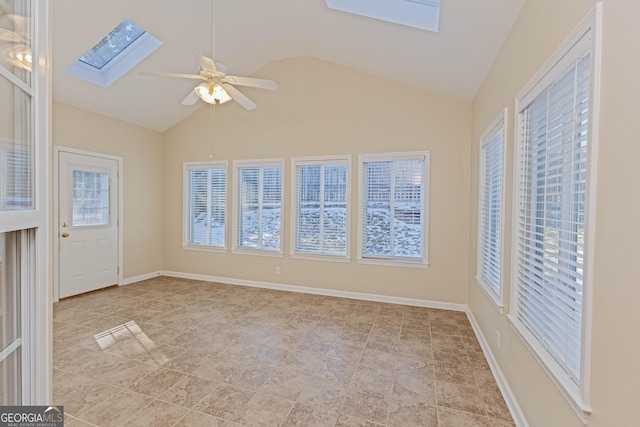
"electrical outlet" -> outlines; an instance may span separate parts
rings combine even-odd
[[[278,266],[276,267],[275,268],[275,274],[278,275],[279,275],[281,271],[279,266]]]
[[[500,349],[501,345],[501,336],[499,331],[496,331],[496,336],[497,348]]]

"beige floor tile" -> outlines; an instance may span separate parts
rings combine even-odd
[[[294,401],[257,392],[243,408],[241,414],[234,419],[239,423],[247,426],[258,427],[274,427],[281,426],[285,418],[288,416],[295,404]]]
[[[159,277],[123,287],[114,287],[54,303],[54,399],[65,406],[68,425],[121,426],[151,425],[249,427],[266,425],[359,427],[400,426],[513,427],[513,421],[465,312],[460,312],[254,288],[165,277]]]
[[[203,412],[216,417],[228,420],[234,420],[243,414],[243,408],[256,392],[248,389],[236,387],[226,384],[221,385],[207,394],[202,401],[193,408],[198,411]]]
[[[299,395],[310,379],[310,376],[305,375],[294,369],[277,368],[270,376],[259,389],[261,392],[293,400],[296,400]]]
[[[302,404],[298,403],[294,407],[289,414],[282,425],[284,427],[334,427],[337,421],[338,413],[330,410]]]
[[[126,421],[127,425],[132,426],[142,426],[165,427],[171,427],[189,411],[185,408],[181,407],[162,401],[155,400],[143,408]]]
[[[220,385],[220,383],[207,379],[189,375],[170,387],[168,390],[164,390],[159,394],[158,399],[188,408],[192,408],[202,400],[208,393],[212,391]]]
[[[186,374],[176,371],[160,368],[151,372],[130,386],[129,389],[138,393],[152,397],[156,397],[181,380],[186,377]]]
[[[175,424],[175,427],[232,427],[236,426],[240,427],[238,424],[228,421],[200,412],[195,411],[191,411],[181,419]]]
[[[385,394],[378,392],[373,392],[364,390],[350,389],[346,396],[340,412],[354,417],[371,421],[382,424],[386,424],[389,408],[389,402]]]
[[[119,427],[128,425],[127,420],[137,412],[151,402],[151,398],[129,391],[123,390],[95,407],[89,412],[83,415],[80,419],[99,426],[112,427]]]

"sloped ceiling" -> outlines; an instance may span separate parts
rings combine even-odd
[[[461,100],[471,102],[526,0],[442,0],[439,32],[435,33],[328,9],[324,0],[214,0],[188,0],[181,2],[162,0],[56,0],[52,2],[53,98],[57,101],[133,123],[162,133],[204,105],[200,100],[195,106],[183,106],[181,101],[196,84],[193,80],[140,76],[139,71],[194,73],[199,70],[193,54],[213,55],[215,42],[215,60],[228,66],[229,74],[260,77],[259,70],[268,63],[294,57],[311,56]],[[129,19],[165,43],[125,76],[105,90],[67,74],[65,70],[125,18]]]

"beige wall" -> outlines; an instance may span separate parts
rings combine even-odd
[[[636,98],[640,97],[638,41],[640,34],[637,17],[640,13],[640,3],[633,0],[604,0],[603,37],[602,90],[597,178],[597,220],[594,251],[591,403],[593,411],[588,425],[601,427],[638,425],[636,405],[640,396],[640,345],[637,340],[640,315],[637,305],[640,300],[640,270],[635,267],[639,254],[640,229],[637,225],[640,198],[636,197],[640,180],[640,142],[633,124],[637,122]],[[469,266],[469,305],[531,426],[582,426],[581,422],[510,327],[506,315],[501,315],[479,288],[475,279],[476,266],[478,143],[480,135],[504,106],[509,108],[509,123],[507,135],[507,180],[505,252],[503,284],[508,311],[511,259],[511,218],[514,133],[513,125],[515,96],[595,4],[593,0],[528,0],[519,18],[473,104],[470,247]],[[496,329],[501,332],[502,341],[500,350],[495,344]]]
[[[54,145],[123,157],[124,199],[124,218],[121,223],[124,228],[124,255],[123,278],[126,279],[160,271],[162,267],[162,220],[163,216],[162,193],[163,174],[162,169],[162,135],[131,124],[54,101],[52,112],[53,133],[52,138]]]
[[[208,160],[212,124],[210,107],[203,108],[164,134],[164,270],[240,279],[453,303],[466,303],[469,208],[469,146],[472,106],[313,58],[297,58],[270,64],[255,75],[276,80],[280,88],[275,92],[245,89],[245,93],[257,102],[258,109],[248,112],[232,102],[215,108],[214,157],[218,160],[228,160],[230,168],[233,159],[285,158],[284,257],[279,258],[182,250],[183,181],[182,174],[183,162]],[[357,162],[358,153],[431,150],[429,251],[431,267],[425,269],[364,265],[356,263]],[[351,263],[342,263],[291,259],[288,254],[290,247],[290,157],[352,154]],[[275,266],[281,267],[281,275],[275,276]]]

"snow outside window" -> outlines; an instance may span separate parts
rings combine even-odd
[[[506,108],[483,135],[480,140],[480,172],[479,205],[478,268],[477,279],[492,299],[498,306],[502,308],[501,291],[502,274],[501,273],[503,210],[502,202],[503,196],[504,142],[504,136],[506,116]]]
[[[427,204],[427,176],[429,157],[428,152],[378,155],[360,155],[360,244],[359,257],[360,261],[397,262],[427,266],[426,244]]]
[[[185,232],[185,246],[195,246],[217,248],[226,248],[226,242],[226,161],[214,165],[209,162],[205,165],[201,164],[185,164],[186,197]]]
[[[292,255],[315,255],[339,257],[346,258],[348,250],[348,195],[349,189],[348,158],[305,159],[293,159],[294,181],[293,239],[292,250]]]
[[[235,162],[236,201],[235,222],[235,240],[234,249],[281,253],[282,205],[282,181],[283,160],[250,162],[240,161]]]

